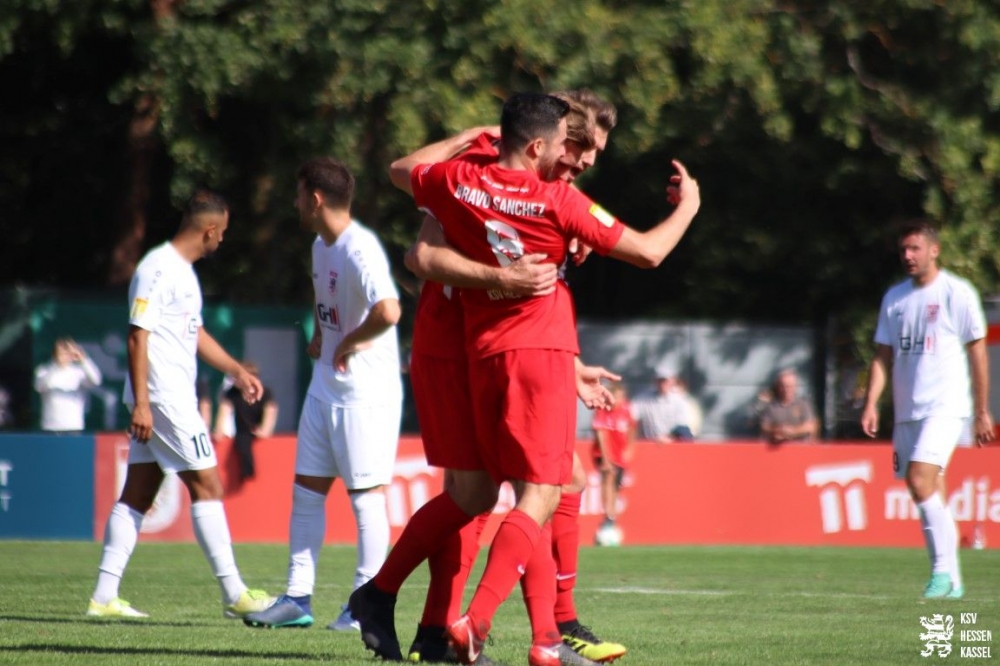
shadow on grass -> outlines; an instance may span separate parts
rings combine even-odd
[[[269,659],[316,661],[318,656],[299,653],[232,650],[195,650],[131,647],[123,647],[119,648],[90,646],[47,644],[28,644],[4,647],[4,652],[43,653],[60,653],[70,655],[149,655],[202,657],[209,658],[247,658],[252,660]],[[330,656],[324,656],[323,661],[329,660]]]
[[[187,627],[204,626],[196,622],[168,622],[137,618],[90,617],[82,615],[69,617],[0,615],[0,621],[54,624],[52,623],[75,624],[80,624],[96,626],[103,626],[156,627]]]

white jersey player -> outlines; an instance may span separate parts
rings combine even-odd
[[[937,266],[940,249],[936,230],[929,223],[918,221],[905,225],[900,235],[900,256],[910,278],[890,288],[882,300],[875,337],[877,348],[871,367],[861,427],[873,438],[878,432],[878,400],[887,382],[888,370],[892,368],[893,404],[895,417],[893,466],[897,478],[905,478],[913,500],[917,503],[931,561],[931,577],[924,591],[925,598],[961,598],[964,594],[958,554],[959,539],[954,518],[944,500],[946,467],[970,417],[974,417],[974,432],[977,445],[993,439],[993,421],[988,409],[988,361],[985,342],[986,322],[977,290],[968,282]]]
[[[314,332],[309,351],[315,362],[312,378],[301,412],[297,442],[292,514],[289,533],[290,551],[287,592],[269,609],[245,617],[246,625],[261,627],[310,626],[313,622],[311,603],[317,562],[325,534],[325,501],[334,480],[340,478],[346,487],[358,528],[358,553],[353,585],[357,589],[380,569],[388,549],[390,532],[383,487],[391,481],[399,435],[402,393],[396,326],[400,315],[398,294],[391,276],[388,260],[375,234],[350,217],[354,178],[343,164],[330,158],[317,158],[299,169],[296,205],[303,227],[318,234],[312,248],[312,277],[315,291]],[[332,629],[357,631],[358,627],[344,603],[340,616],[328,626]]]
[[[139,263],[129,289],[128,375],[123,398],[131,411],[130,444],[127,473],[122,493],[107,522],[97,584],[88,609],[88,616],[147,617],[118,597],[119,583],[137,541],[142,518],[152,505],[166,472],[175,472],[190,492],[192,525],[197,539],[221,587],[225,616],[238,617],[266,608],[275,600],[261,590],[249,590],[242,580],[235,562],[223,502],[223,490],[214,449],[197,405],[196,388],[197,356],[224,373],[231,374],[247,399],[254,402],[262,392],[260,382],[241,367],[202,326],[202,294],[192,263],[217,249],[228,225],[228,206],[221,196],[202,190],[188,201],[180,227],[173,239],[151,250]]]

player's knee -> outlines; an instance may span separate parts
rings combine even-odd
[[[216,467],[203,470],[189,471],[178,473],[187,488],[192,502],[203,501],[222,500],[224,496],[224,488]]]
[[[907,484],[914,502],[919,503],[925,501],[934,495],[937,490],[935,477],[910,470],[907,475]]]
[[[450,492],[454,501],[466,514],[471,516],[480,514],[493,508],[498,500],[498,490],[494,484],[489,483],[478,486],[472,486],[460,484],[453,486]]]

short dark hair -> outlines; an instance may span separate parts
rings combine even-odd
[[[566,102],[550,95],[537,93],[519,93],[508,98],[504,104],[501,117],[501,144],[507,152],[517,152],[532,141],[540,137],[548,138],[557,132],[560,121],[569,113],[570,107]]]
[[[355,178],[344,163],[331,157],[320,157],[309,160],[298,169],[297,178],[309,192],[318,191],[324,195],[327,205],[333,208],[349,210],[352,202],[355,184]]]
[[[897,239],[901,241],[908,236],[916,234],[925,236],[931,243],[939,244],[939,236],[937,228],[927,218],[913,218],[898,224],[897,233]]]
[[[227,201],[221,194],[206,188],[198,188],[184,204],[181,227],[187,227],[193,225],[198,217],[207,214],[223,214],[229,211],[229,205]]]

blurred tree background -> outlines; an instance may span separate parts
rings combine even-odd
[[[239,303],[309,303],[311,296],[307,270],[309,238],[299,228],[292,206],[295,168],[308,157],[327,153],[345,160],[358,176],[357,217],[378,231],[396,260],[413,237],[419,219],[410,200],[387,182],[390,160],[466,126],[497,123],[501,101],[514,91],[589,87],[617,105],[621,121],[596,169],[579,182],[590,195],[631,225],[646,228],[668,212],[664,194],[672,158],[682,159],[700,182],[704,206],[686,238],[658,271],[644,272],[597,257],[571,274],[582,318],[668,317],[824,324],[833,316],[860,339],[886,286],[899,275],[891,223],[926,214],[943,226],[944,262],[988,294],[997,292],[1000,148],[1000,5],[989,0],[756,0],[414,0],[401,3],[384,0],[5,0],[0,16],[0,216],[0,284],[121,290],[142,252],[174,233],[178,205],[197,183],[223,190],[233,203],[233,221],[218,259],[198,266],[207,297]],[[397,260],[399,284],[412,295],[417,285]]]

